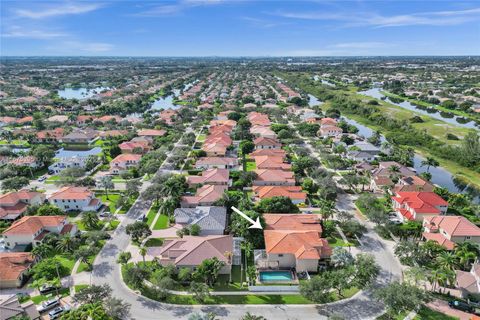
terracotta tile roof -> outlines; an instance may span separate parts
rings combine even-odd
[[[256,150],[251,153],[250,154],[251,157],[262,156],[276,156],[285,158],[286,157],[286,153],[285,150],[281,149],[260,149]]]
[[[293,200],[302,200],[303,202],[306,200],[307,194],[303,192],[301,186],[253,186],[253,190],[258,198],[262,199],[267,198],[271,198],[277,196],[282,196],[287,197]]]
[[[18,204],[18,202],[23,201],[29,201],[38,196],[42,196],[42,193],[26,190],[24,189],[17,192],[9,192],[0,196],[0,205],[1,207],[6,206],[12,206]]]
[[[424,218],[424,226],[428,227],[431,230],[437,230],[442,229],[452,237],[458,236],[462,237],[467,236],[475,236],[480,237],[480,228],[474,224],[464,217],[460,216],[430,216]]]
[[[258,169],[267,169],[290,170],[291,168],[291,164],[285,163],[282,156],[257,156],[253,157],[255,161],[257,170]]]
[[[43,228],[48,227],[53,227],[57,226],[61,224],[66,220],[66,216],[26,216],[16,221],[8,228],[3,232],[4,235],[25,234],[29,235],[34,234]]]
[[[225,252],[233,252],[233,240],[232,236],[224,235],[220,235],[216,236],[185,236],[180,239],[171,240],[165,242],[164,246],[149,248],[148,251],[149,255],[155,256],[159,256],[162,264],[170,264],[191,266],[194,265],[200,265],[203,260],[215,257],[228,264],[228,260],[225,256]]]
[[[50,196],[49,199],[66,200],[70,199],[83,200],[93,196],[93,192],[91,192],[88,188],[84,187],[65,186]]]
[[[266,225],[264,230],[281,230],[304,231],[317,231],[321,236],[322,229],[319,216],[312,214],[264,214],[263,216],[265,220]]]
[[[417,192],[421,191],[426,192],[433,192],[434,188],[434,185],[429,182],[424,180],[417,176],[408,176],[402,178],[397,185],[395,185],[394,191],[397,192]]]
[[[278,170],[262,169],[258,169],[260,170],[255,170],[255,171],[257,175],[256,181],[269,182],[276,182],[295,183],[295,179],[293,173],[289,171]]]
[[[321,120],[321,124],[324,125],[331,125],[336,126],[337,124],[337,120],[333,119],[334,118],[330,118],[326,117],[328,118],[322,118]]]
[[[281,147],[282,145],[277,139],[264,137],[259,137],[253,141],[256,146],[260,145],[265,146],[272,146]]]
[[[479,293],[478,287],[477,284],[477,280],[473,274],[472,273],[459,270],[456,270],[456,286],[472,293]]]
[[[298,259],[319,259],[330,256],[331,250],[326,239],[322,239],[317,231],[313,231],[269,230],[265,230],[264,233],[266,253],[285,254],[292,254]]]
[[[227,169],[220,169],[216,168],[214,169],[210,169],[203,171],[201,176],[188,176],[187,179],[188,184],[203,184],[207,183],[212,184],[220,184],[224,183],[224,184],[228,183],[229,179],[229,170]]]
[[[127,161],[132,162],[139,162],[142,157],[142,155],[138,154],[120,154],[112,160],[110,164],[123,164],[127,162]]]
[[[9,161],[9,164],[12,164],[18,166],[31,165],[29,164],[37,163],[37,158],[33,156],[21,156],[23,157],[14,158]]]
[[[196,196],[183,196],[181,201],[185,204],[194,205],[212,203],[218,200],[223,196],[224,192],[228,189],[226,185],[205,185],[196,190]]]
[[[455,243],[449,240],[441,234],[439,233],[431,233],[425,232],[421,235],[428,241],[428,240],[433,241],[443,246],[448,250],[453,250],[455,246]]]
[[[237,158],[219,157],[204,157],[199,159],[198,159],[195,165],[197,166],[204,165],[231,165],[233,166],[238,165],[238,160]]]
[[[160,137],[165,135],[166,133],[166,131],[162,129],[161,130],[151,129],[146,129],[138,131],[137,135],[140,136],[160,136]]]
[[[10,281],[18,279],[23,272],[31,266],[34,262],[34,258],[31,253],[25,252],[0,252],[0,270],[3,270],[0,273],[0,281]]]
[[[414,209],[418,213],[427,213],[438,214],[442,212],[435,206],[446,206],[449,204],[439,196],[433,192],[398,192],[393,198],[392,196],[392,200],[400,204],[406,204],[409,208]]]

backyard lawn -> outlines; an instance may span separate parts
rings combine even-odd
[[[153,225],[153,230],[155,230],[166,229],[169,225],[169,220],[168,216],[161,214],[160,214],[154,226]]]
[[[246,167],[247,171],[254,171],[256,168],[256,162],[253,160],[248,159],[246,163]]]
[[[239,265],[236,265],[232,266],[232,282],[234,283],[229,283],[229,276],[227,275],[219,275],[218,280],[213,289],[216,291],[237,291],[246,290],[246,287],[241,288],[241,281],[246,281],[245,272],[243,272],[243,278],[242,280],[241,273],[241,268]]]
[[[102,195],[97,195],[95,196],[99,197],[104,204],[109,207],[111,213],[115,213],[115,212],[117,209],[116,204],[119,199],[122,195],[118,194],[108,194],[108,200],[107,197],[105,194],[100,194]]]

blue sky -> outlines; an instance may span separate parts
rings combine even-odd
[[[205,0],[145,1],[124,0],[110,1],[42,1],[2,0],[1,10],[0,55],[40,55],[57,56],[61,55],[152,56],[307,56],[398,55],[480,55],[480,1],[396,1],[392,0],[376,1],[361,0],[353,1],[291,1]]]

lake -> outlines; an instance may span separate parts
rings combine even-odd
[[[101,91],[111,89],[107,87],[97,87],[95,88],[67,88],[60,90],[57,91],[58,95],[62,98],[67,99],[76,99],[80,100],[90,98],[101,92]]]
[[[447,189],[451,192],[458,193],[463,193],[471,195],[474,199],[475,203],[480,201],[480,196],[479,191],[463,184],[457,179],[448,171],[444,168],[440,167],[430,167],[430,172],[432,176],[431,182],[439,186],[443,187]],[[346,122],[355,126],[359,129],[358,134],[366,138],[370,137],[374,134],[374,130],[370,129],[370,128],[344,116],[342,117]],[[419,174],[427,171],[426,168],[421,166],[421,162],[425,159],[416,153],[413,159],[414,167],[418,175]],[[386,140],[382,134],[381,138],[381,142],[385,142]],[[317,104],[311,104],[312,106]]]
[[[443,121],[450,124],[459,126],[471,129],[478,129],[474,121],[470,121],[466,123],[460,123],[457,119],[462,117],[455,116],[451,117],[446,117],[442,115],[442,113],[435,109],[434,112],[429,112],[425,110],[419,108],[411,103],[406,101],[399,103],[394,102],[387,97],[384,100],[389,103],[414,112],[429,116],[436,119]],[[357,92],[360,94],[374,98],[381,99],[385,97],[380,91],[382,90],[379,88],[373,88],[368,90]]]
[[[174,110],[178,109],[182,106],[173,104],[173,102],[175,95],[167,95],[169,96],[161,97],[159,98],[154,101],[150,109],[152,110],[169,109],[174,109]]]

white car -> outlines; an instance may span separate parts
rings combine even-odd
[[[58,307],[57,307],[48,313],[50,319],[56,319],[60,317],[63,313],[71,309],[67,306],[60,306]]]
[[[50,309],[59,305],[59,300],[56,298],[54,298],[43,302],[38,306],[37,307],[37,311],[40,313],[44,312]]]

